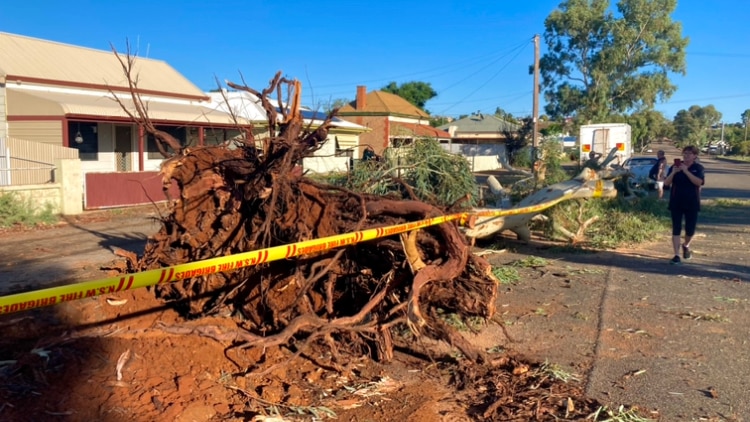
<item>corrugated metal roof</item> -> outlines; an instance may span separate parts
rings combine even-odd
[[[123,88],[127,88],[128,84],[120,64],[113,52],[87,48],[12,34],[0,32],[0,76],[12,76],[57,81],[70,84],[81,84],[106,85]],[[206,96],[200,89],[164,61],[137,57],[135,63],[135,70],[138,75],[138,88],[144,90],[201,97]],[[120,53],[124,60],[126,54]]]
[[[211,92],[207,94],[211,97],[212,102],[218,110],[227,111],[231,110],[236,115],[252,121],[267,122],[267,115],[261,104],[260,99],[253,94],[245,91],[228,91],[222,92]],[[325,119],[328,116],[324,113],[307,109],[301,109],[301,115],[305,124],[320,125]],[[369,128],[335,117],[332,121],[332,127],[364,132],[369,131]],[[273,100],[269,100],[275,106],[281,120],[281,114],[277,102]]]
[[[520,125],[508,122],[493,115],[474,114],[438,127],[439,129],[448,130],[452,126],[456,127],[455,134],[466,133],[491,133],[495,134],[507,131],[519,131]]]
[[[261,105],[260,100],[254,95],[248,92],[242,91],[225,91],[223,92],[211,92],[207,94],[211,99],[212,104],[215,104],[217,109],[226,112],[230,111],[236,115],[252,121],[267,121],[267,116],[265,111]]]
[[[23,90],[10,87],[6,91],[8,116],[59,116],[101,118],[118,118],[129,119],[129,117],[118,103],[110,96],[106,94],[96,95],[85,95],[65,93]],[[222,111],[199,105],[169,103],[154,101],[147,102],[149,118],[154,121],[171,122],[186,124],[213,124],[225,126],[235,124],[230,115]],[[132,99],[120,99],[126,107],[134,113],[134,109]],[[240,118],[240,124],[250,124],[245,120]]]
[[[363,110],[355,108],[356,101],[342,107],[339,112],[340,115],[356,115],[359,113],[372,113],[397,114],[416,117],[417,118],[429,118],[429,115],[418,107],[408,102],[408,101],[397,95],[381,91],[372,91],[366,95],[366,104]]]

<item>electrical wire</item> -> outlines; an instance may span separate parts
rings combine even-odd
[[[479,69],[461,78],[444,88],[440,87],[436,88],[442,93],[471,79],[482,71],[495,65],[513,54],[510,60],[489,78],[467,96],[456,102],[448,103],[452,105],[445,110],[448,110],[463,102],[485,86],[513,62],[525,49],[529,44],[528,39],[524,39],[511,47],[500,52],[490,55],[485,54],[457,62],[453,62],[449,65],[433,67],[428,70],[413,72],[397,77],[393,77],[383,78],[375,80],[336,84],[321,85],[314,87],[319,90],[325,87],[347,86],[358,85],[376,81],[385,81],[402,80],[410,76],[419,75],[432,75],[432,77],[442,76],[457,71],[464,71],[473,64],[486,63]],[[330,92],[317,96],[331,99],[351,95],[351,90],[345,91]],[[443,72],[435,73],[435,70],[448,69]],[[495,101],[503,96],[494,97]],[[312,103],[315,103],[315,99],[311,98]],[[528,95],[525,91],[522,96]]]
[[[519,48],[515,56],[514,56],[503,66],[488,79],[474,90],[459,100],[449,107],[446,108],[438,114],[443,115],[449,110],[465,101],[489,83],[511,64],[526,48]],[[526,47],[528,49],[528,43]]]

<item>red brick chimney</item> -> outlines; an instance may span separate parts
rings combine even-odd
[[[357,85],[356,104],[356,109],[359,110],[364,110],[366,107],[366,94],[367,96],[366,86],[362,85],[358,86]]]

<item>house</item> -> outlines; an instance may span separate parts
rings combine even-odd
[[[129,84],[119,60],[111,51],[98,50],[0,32],[0,138],[8,137],[39,143],[73,148],[78,151],[82,170],[85,175],[85,207],[89,209],[148,202],[162,198],[160,177],[156,177],[163,158],[158,151],[154,139],[142,131],[123,109],[123,105],[135,114]],[[245,128],[246,121],[235,122],[230,115],[211,106],[210,97],[164,61],[135,57],[133,70],[137,77],[137,93],[147,106],[147,114],[156,127],[173,135],[184,145],[208,145],[222,142]]]
[[[444,148],[453,153],[465,155],[472,166],[473,171],[493,170],[501,167],[501,162],[507,162],[505,143],[508,133],[519,131],[520,125],[508,122],[493,115],[476,113],[438,127],[439,129],[448,131],[450,137],[448,141],[442,142]]]
[[[315,173],[343,172],[348,170],[352,159],[357,155],[360,142],[360,135],[369,131],[366,127],[334,117],[326,140],[312,156],[304,158],[302,165],[304,170]],[[256,132],[260,129],[264,136],[268,136],[267,117],[258,97],[247,91],[225,91],[219,92],[212,92],[208,93],[217,109],[245,119],[252,122]],[[308,130],[313,131],[321,125],[327,116],[321,112],[314,111],[306,107],[302,107],[300,113],[304,124]],[[279,105],[277,101],[270,99],[268,100],[280,111]]]
[[[397,95],[381,91],[374,91],[367,93],[366,86],[357,86],[356,100],[346,105],[339,110],[339,116],[345,120],[369,128],[370,132],[360,135],[360,148],[358,156],[361,157],[365,147],[370,146],[379,156],[387,148],[392,147],[396,148],[407,145],[417,138],[428,137],[446,141],[450,138],[448,132],[429,126],[429,114]]]

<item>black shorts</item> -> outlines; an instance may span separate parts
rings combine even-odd
[[[684,216],[685,226],[685,235],[690,237],[694,235],[696,229],[698,213],[698,209],[671,209],[672,227],[672,236],[680,236],[682,229],[682,221]]]

